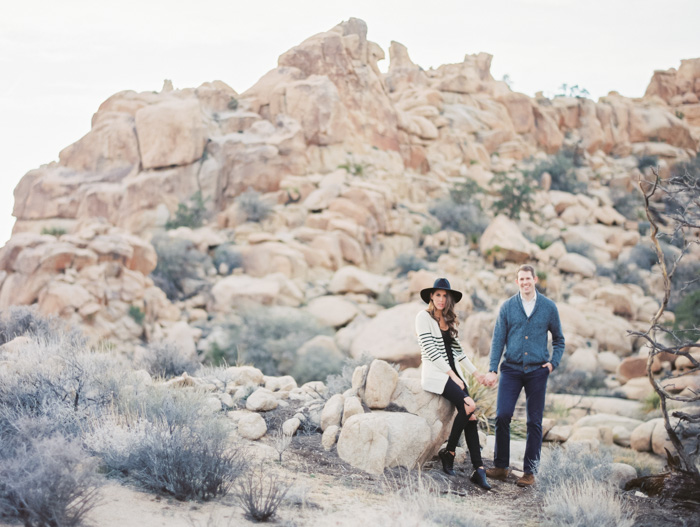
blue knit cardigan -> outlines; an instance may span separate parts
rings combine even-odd
[[[529,318],[525,312],[519,292],[510,298],[501,306],[493,334],[490,355],[490,371],[497,371],[505,348],[505,355],[504,360],[508,365],[519,369],[527,373],[541,367],[545,362],[550,362],[554,368],[558,366],[565,348],[565,341],[557,307],[553,301],[538,293],[534,309]],[[552,335],[553,352],[551,359],[547,348],[548,332]]]

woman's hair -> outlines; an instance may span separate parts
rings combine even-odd
[[[457,325],[459,324],[454,308],[455,303],[452,295],[448,290],[446,297],[446,301],[444,309],[442,311],[443,318],[449,329],[450,335],[453,338],[457,338],[458,334]],[[433,291],[427,310],[431,317],[437,321],[435,314],[436,309],[432,300],[432,296],[435,291]]]

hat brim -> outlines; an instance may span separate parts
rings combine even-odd
[[[426,304],[430,304],[430,297],[433,292],[439,289],[445,290],[452,295],[455,304],[459,302],[463,296],[461,292],[450,289],[436,288],[432,287],[421,290],[420,295],[422,299]]]

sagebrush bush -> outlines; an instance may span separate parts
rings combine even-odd
[[[217,355],[230,364],[244,363],[253,365],[267,375],[289,375],[297,359],[297,351],[305,342],[318,335],[327,335],[331,333],[330,329],[320,325],[314,317],[310,317],[296,309],[276,306],[256,309],[242,313],[239,320],[229,325],[227,331],[229,344],[225,346],[218,346]],[[210,349],[209,354],[212,359],[216,359]]]
[[[247,467],[245,450],[229,441],[229,425],[224,417],[213,413],[207,408],[204,395],[197,392],[148,387],[130,402],[129,406],[94,428],[85,440],[90,449],[101,458],[110,473],[128,476],[147,489],[169,494],[180,500],[207,500],[226,494],[235,480]]]
[[[607,277],[619,284],[632,284],[640,286],[643,290],[647,291],[646,281],[640,272],[637,266],[618,260],[613,265],[603,265],[597,266],[596,273],[598,276]]]
[[[562,149],[554,155],[536,164],[532,171],[532,177],[535,181],[540,182],[544,173],[549,173],[551,177],[551,184],[550,189],[573,193],[579,193],[585,191],[586,187],[585,183],[579,182],[576,177],[574,158],[574,153],[572,150]]]
[[[194,295],[206,284],[202,279],[206,269],[212,265],[209,257],[198,251],[191,241],[160,234],[153,237],[151,242],[157,254],[157,266],[150,275],[155,285],[164,291],[170,300],[178,300]]]
[[[290,371],[291,376],[301,385],[310,381],[324,381],[329,375],[338,374],[341,370],[343,366],[343,358],[325,348],[312,346],[302,354],[298,355],[296,360]]]
[[[565,244],[567,252],[581,255],[594,261],[594,250],[593,246],[589,243],[584,241],[573,241]]]
[[[213,256],[213,262],[214,266],[219,273],[226,275],[232,273],[234,269],[242,267],[243,263],[243,258],[240,252],[236,249],[234,245],[230,243],[226,243],[218,246],[214,251]]]
[[[627,219],[635,221],[646,218],[644,210],[644,202],[641,193],[637,191],[632,191],[632,192],[617,188],[613,188],[611,191],[611,197],[613,208]]]
[[[622,501],[612,488],[601,485],[601,481],[587,480],[560,487],[557,491],[545,496],[543,506],[543,525],[554,527],[559,527],[563,525],[574,527],[632,527],[635,523],[633,515],[629,507],[624,505]]]
[[[272,206],[261,198],[261,194],[258,192],[249,188],[249,189],[239,195],[234,199],[239,208],[245,215],[247,221],[255,222],[259,222],[267,218],[272,211]]]
[[[452,230],[464,234],[468,240],[478,239],[488,225],[488,221],[484,219],[483,212],[475,204],[458,204],[448,199],[444,199],[436,202],[431,205],[429,211],[440,222],[442,230]]]
[[[193,375],[200,367],[200,363],[197,357],[185,352],[181,347],[172,342],[165,341],[149,344],[146,349],[143,356],[143,365],[150,375],[157,377],[168,378],[176,377],[186,372]]]
[[[334,394],[343,393],[352,387],[352,379],[355,369],[361,366],[368,365],[375,359],[371,356],[364,353],[361,357],[354,359],[349,357],[344,359],[339,373],[329,375],[326,380],[327,391],[325,397],[329,398]]]
[[[605,384],[606,373],[602,371],[588,372],[569,367],[568,362],[568,356],[563,356],[559,366],[552,373],[548,379],[548,384],[547,388],[548,392],[553,393],[579,395],[610,395],[609,391]]]
[[[11,448],[3,442],[0,457],[0,517],[20,521],[27,526],[72,526],[80,524],[85,514],[97,505],[102,479],[96,474],[94,461],[89,458],[76,441],[70,441],[59,435],[49,437],[29,438]]]
[[[396,258],[395,265],[399,272],[398,276],[405,276],[411,271],[418,271],[423,269],[427,269],[427,262],[411,253],[403,253]]]
[[[77,329],[67,327],[63,321],[55,317],[46,317],[39,314],[35,306],[12,306],[0,313],[0,346],[20,336],[36,337],[46,339],[52,339],[59,336],[62,341],[66,341],[71,346],[85,345],[85,339]]]
[[[239,503],[246,513],[247,517],[257,522],[263,522],[274,517],[278,509],[291,485],[275,473],[265,471],[263,464],[256,468],[249,471],[240,480],[236,488],[236,497]]]
[[[599,485],[608,480],[612,471],[612,457],[608,451],[603,449],[591,450],[586,445],[573,443],[561,447],[559,446],[543,449],[538,469],[537,483],[536,490],[543,495],[556,495],[561,488],[589,481],[594,481]]]

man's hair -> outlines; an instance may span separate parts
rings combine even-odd
[[[518,273],[522,271],[531,273],[532,277],[534,278],[536,277],[536,273],[534,267],[528,264],[524,264],[526,265],[521,265],[518,269],[518,270],[516,274],[516,277]]]

